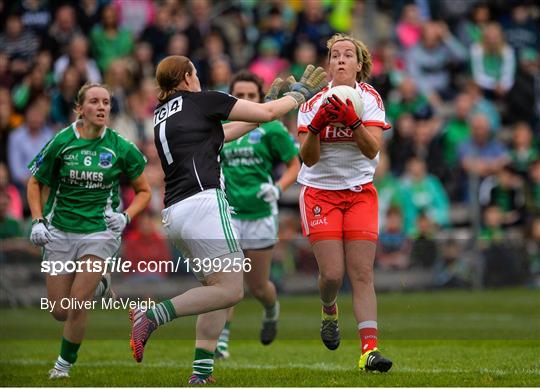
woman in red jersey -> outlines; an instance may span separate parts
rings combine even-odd
[[[377,305],[373,279],[373,270],[378,232],[378,203],[376,190],[372,183],[375,169],[378,161],[384,130],[390,127],[386,122],[382,99],[372,86],[364,82],[369,76],[372,65],[370,53],[362,42],[344,34],[336,34],[327,41],[329,63],[328,70],[333,79],[328,87],[346,85],[354,87],[364,101],[364,110],[359,118],[350,100],[342,101],[335,97],[328,102],[322,100],[325,89],[301,106],[298,118],[298,128],[301,145],[300,153],[303,163],[298,179],[303,186],[300,196],[300,210],[304,234],[309,237],[319,268],[318,284],[322,303],[321,337],[327,348],[334,350],[339,346],[340,340],[336,299],[346,270],[352,286],[353,308],[361,341],[360,370],[387,372],[393,363],[382,356],[377,348]],[[341,122],[345,127],[333,127],[330,123]]]

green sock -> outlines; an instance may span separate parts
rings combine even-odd
[[[71,364],[75,363],[77,359],[77,353],[80,347],[80,342],[79,344],[73,343],[64,338],[62,338],[61,345],[60,357],[65,361]]]
[[[156,305],[154,309],[148,309],[146,312],[146,316],[157,324],[162,325],[169,322],[173,320],[177,317],[175,309],[171,301],[170,300],[166,300]]]
[[[195,348],[195,354],[193,364],[193,374],[198,376],[202,378],[205,378],[211,375],[213,371],[214,357],[214,352],[209,351],[201,348]]]
[[[224,326],[222,330],[218,339],[217,348],[217,350],[222,351],[226,351],[228,348],[230,329],[231,322],[227,321]]]

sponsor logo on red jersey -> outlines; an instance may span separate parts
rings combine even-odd
[[[353,135],[353,131],[349,128],[343,128],[339,127],[327,126],[321,133],[320,137],[321,141],[330,142],[349,142],[354,141]]]

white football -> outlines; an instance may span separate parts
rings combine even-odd
[[[350,99],[352,103],[359,118],[362,118],[364,107],[364,103],[362,98],[359,92],[355,89],[349,86],[345,85],[342,85],[333,87],[324,93],[323,97],[323,101],[327,102],[327,98],[334,94],[337,96],[345,103],[347,99]],[[331,123],[332,126],[337,127],[344,127],[344,125],[340,123]]]

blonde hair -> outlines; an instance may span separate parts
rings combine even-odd
[[[163,59],[158,65],[156,69],[156,79],[159,87],[158,100],[161,102],[165,101],[169,96],[177,92],[178,84],[186,78],[186,75],[191,75],[194,69],[188,57],[176,55],[174,56],[169,56]]]
[[[87,82],[78,91],[75,103],[76,103],[76,108],[82,106],[85,100],[87,91],[91,89],[92,88],[97,87],[105,89],[109,93],[109,97],[112,97],[112,91],[109,87],[109,86],[105,84],[95,83],[91,83]],[[77,119],[82,119],[82,115],[76,109],[74,110],[77,115]]]
[[[371,73],[372,67],[372,60],[371,55],[366,45],[362,41],[358,40],[351,36],[346,34],[341,33],[337,33],[330,38],[327,42],[328,54],[328,61],[331,57],[331,49],[336,42],[343,41],[350,41],[355,45],[358,62],[362,64],[361,70],[356,74],[356,81],[361,82],[366,81],[369,77]]]

